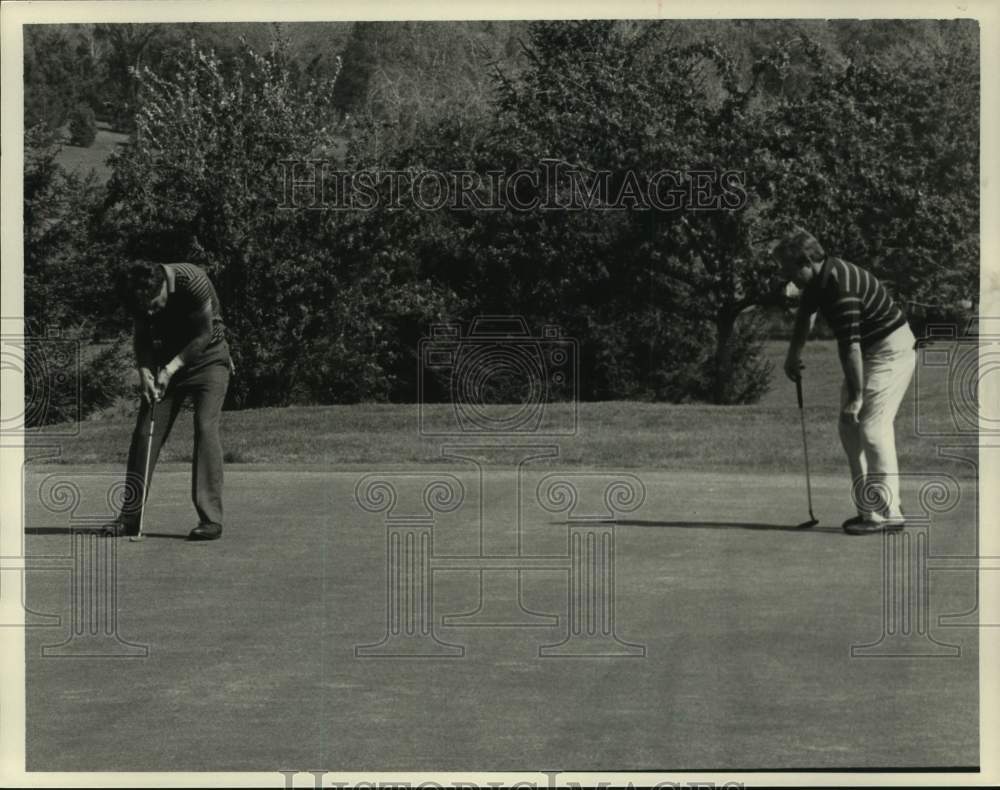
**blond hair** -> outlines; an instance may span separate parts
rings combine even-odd
[[[798,227],[790,234],[781,240],[771,251],[771,256],[780,263],[801,266],[806,264],[819,263],[825,260],[826,254],[823,248],[813,235]]]

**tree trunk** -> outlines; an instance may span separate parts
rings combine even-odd
[[[716,317],[716,327],[717,333],[714,366],[713,389],[713,402],[717,404],[725,404],[731,401],[731,388],[733,375],[732,340],[735,329],[736,314],[729,311],[720,311]]]

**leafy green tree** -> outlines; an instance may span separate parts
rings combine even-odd
[[[679,327],[715,342],[704,380],[685,384],[684,392],[723,403],[755,399],[766,385],[767,372],[750,314],[773,301],[775,268],[767,256],[768,243],[793,221],[815,229],[833,251],[871,266],[893,284],[901,298],[922,300],[958,293],[974,298],[977,276],[978,87],[976,51],[961,31],[952,46],[927,47],[924,58],[847,64],[830,55],[831,42],[804,36],[770,42],[747,62],[737,48],[692,40],[679,44],[671,25],[654,23],[634,29],[613,23],[539,23],[532,26],[529,66],[518,80],[504,81],[500,93],[501,161],[527,167],[539,153],[615,174],[638,173],[640,183],[659,165],[692,174],[734,171],[744,175],[740,205],[705,211],[627,211],[593,225],[587,212],[564,218],[572,243],[545,248],[545,232],[556,222],[541,216],[523,218],[530,242],[518,246],[532,264],[532,282],[570,285],[569,300],[602,314],[614,343],[598,359],[615,360],[606,377],[595,367],[595,381],[677,380],[678,372],[696,368],[705,351],[688,343],[687,360],[662,357],[662,349],[679,347],[671,328]],[[627,342],[631,326],[642,328],[634,335],[646,348]],[[655,318],[660,307],[669,321]]]
[[[392,27],[392,23],[376,22],[355,22],[344,53],[345,66],[335,87],[333,100],[335,108],[344,113],[352,113],[363,107],[367,101],[373,75],[378,65],[378,51],[379,33]]]
[[[562,322],[582,343],[585,397],[705,398],[722,403],[755,400],[767,385],[769,370],[761,352],[759,309],[775,302],[775,267],[766,253],[772,241],[794,222],[812,227],[837,253],[874,267],[908,300],[974,290],[976,267],[977,92],[975,51],[968,46],[926,47],[925,58],[882,61],[873,54],[862,64],[851,64],[837,54],[836,31],[816,25],[806,37],[793,25],[787,40],[772,32],[747,51],[745,35],[718,46],[670,23],[545,22],[532,24],[525,50],[528,65],[514,77],[497,74],[497,118],[486,131],[457,117],[427,127],[393,161],[398,165],[484,172],[491,169],[538,171],[544,158],[586,171],[611,173],[607,192],[613,198],[632,175],[643,186],[663,167],[689,174],[678,184],[688,203],[679,210],[565,211],[440,212],[411,230],[428,244],[421,269],[452,288],[476,311],[525,313],[539,321]],[[699,173],[739,175],[738,201],[706,211],[691,210]],[[556,183],[553,196],[527,192],[521,197],[565,201],[568,186]]]
[[[146,68],[136,72],[135,81],[143,102],[136,113],[133,142],[113,158],[105,221],[120,243],[123,255],[152,257],[163,260],[191,260],[205,266],[214,278],[227,311],[234,355],[241,374],[233,399],[248,406],[272,402],[284,392],[293,360],[283,351],[295,342],[306,317],[293,302],[307,286],[307,274],[318,275],[313,287],[321,295],[332,278],[318,263],[305,270],[301,258],[311,255],[302,239],[319,244],[324,230],[310,214],[281,210],[285,161],[322,155],[332,141],[331,84],[302,85],[292,80],[282,49],[261,54],[244,45],[236,60],[226,68],[219,57],[192,44],[177,54],[161,76]]]
[[[876,24],[753,20],[744,22],[575,22],[355,25],[330,30],[345,48],[343,74],[316,34],[291,26],[200,25],[159,29],[109,26],[90,35],[64,27],[32,31],[26,66],[26,108],[53,125],[85,94],[60,89],[108,73],[102,96],[113,91],[135,112],[133,139],[118,153],[100,220],[92,220],[93,190],[54,168],[54,140],[30,142],[26,158],[26,284],[32,312],[56,323],[79,319],[107,291],[119,260],[133,256],[191,260],[209,268],[224,299],[239,375],[231,391],[237,405],[414,398],[417,340],[430,322],[489,313],[525,314],[533,328],[556,322],[580,342],[583,397],[749,402],[761,395],[770,374],[761,353],[760,309],[774,300],[769,245],[793,222],[810,228],[833,253],[875,269],[905,302],[931,305],[978,298],[978,47],[975,26],[928,21]],[[572,168],[584,181],[559,176],[539,187],[521,184],[515,197],[544,205],[503,211],[423,209],[413,204],[355,212],[288,210],[284,181],[289,160],[344,157],[348,168],[478,173]],[[625,210],[605,210],[632,185],[647,194],[651,179],[664,169],[684,174],[674,186],[685,204],[670,210],[626,202]],[[726,203],[695,211],[700,173],[710,174],[707,197],[719,197],[723,172],[737,175]],[[588,210],[560,209],[596,172],[610,175]],[[234,39],[242,33],[273,46],[264,53]],[[124,324],[123,314],[101,319],[107,331]],[[178,48],[182,35],[198,40]]]
[[[77,103],[81,90],[80,69],[86,67],[63,30],[44,25],[32,25],[24,27],[24,113],[26,129],[42,124],[51,131],[58,129],[65,123],[72,107]]]
[[[692,211],[693,175],[679,176],[683,202],[676,210],[659,209],[642,200],[621,199],[630,182],[646,193],[661,170],[695,173],[745,172],[764,125],[725,54],[701,42],[676,45],[670,25],[654,23],[634,29],[614,22],[553,23],[532,24],[527,50],[530,63],[516,81],[499,76],[498,121],[489,157],[509,169],[539,167],[539,159],[546,156],[586,172],[610,174],[605,202],[624,206],[625,210],[539,211],[486,217],[485,227],[494,247],[514,243],[502,256],[512,269],[492,276],[531,291],[510,294],[510,304],[546,305],[545,313],[568,312],[571,331],[585,339],[584,364],[591,397],[703,398],[723,402],[754,400],[766,387],[767,371],[758,339],[736,338],[735,326],[742,313],[764,300],[769,291],[770,266],[753,243],[753,205],[716,206],[713,211]],[[718,196],[721,185],[714,175],[707,187]]]
[[[777,170],[768,188],[773,196],[770,214],[794,219],[813,230],[832,253],[874,269],[909,307],[917,322],[948,317],[960,301],[977,303],[979,274],[979,82],[978,51],[958,29],[941,46],[924,48],[920,57],[887,62],[877,57],[817,76],[807,104],[778,106],[771,154]]]
[[[92,109],[86,105],[79,105],[71,112],[69,124],[70,144],[81,147],[90,147],[95,141],[97,132],[95,115]]]
[[[411,314],[435,316],[440,299],[424,285],[395,281],[371,255],[356,216],[309,210],[287,190],[293,161],[330,158],[339,144],[331,80],[312,79],[293,67],[280,40],[267,54],[245,46],[229,64],[192,44],[162,76],[143,69],[137,78],[143,103],[136,117],[134,141],[114,159],[105,221],[125,257],[140,255],[161,260],[189,260],[205,265],[220,291],[238,375],[231,389],[232,403],[241,406],[281,405],[297,400],[325,402],[389,397],[394,391],[391,375],[407,339],[392,333],[393,325]]]
[[[83,177],[65,172],[56,161],[60,146],[54,134],[41,125],[26,130],[23,208],[25,315],[33,331],[43,334],[48,329],[68,330],[84,326],[94,327],[93,300],[108,284],[108,274],[92,256],[92,217],[98,203],[97,191],[92,176]]]
[[[68,174],[55,162],[60,146],[52,132],[40,125],[26,129],[23,208],[25,355],[29,365],[25,377],[28,428],[85,417],[94,409],[102,408],[127,391],[131,380],[122,376],[111,349],[92,355],[65,355],[67,348],[82,353],[97,332],[106,332],[114,322],[93,306],[107,304],[107,294],[113,290],[112,266],[93,244],[93,217],[100,199],[92,178]]]
[[[117,128],[130,131],[132,119],[139,102],[136,72],[144,67],[145,61],[158,39],[162,38],[167,31],[166,26],[158,24],[107,23],[95,25],[93,35],[106,49],[105,59],[107,74],[105,97],[111,108],[111,122]]]
[[[728,150],[715,142],[717,128],[738,103],[750,104],[741,92],[727,99],[717,72],[723,55],[700,43],[673,48],[668,26],[633,27],[611,22],[563,23],[532,24],[524,55],[529,64],[515,77],[497,73],[496,115],[486,123],[457,115],[422,125],[409,144],[376,157],[371,150],[377,127],[358,137],[353,148],[355,165],[476,173],[487,183],[489,171],[516,172],[553,168],[550,184],[524,188],[514,198],[535,206],[521,212],[510,205],[511,194],[502,195],[505,211],[445,210],[430,212],[411,205],[373,213],[385,254],[456,293],[466,318],[477,313],[517,313],[536,326],[555,322],[580,342],[583,398],[648,397],[673,400],[712,399],[722,402],[753,400],[765,389],[768,373],[753,320],[740,316],[769,295],[771,267],[752,239],[753,209],[691,213],[651,210],[649,206],[607,211],[632,177],[643,190],[663,168],[716,171],[726,168],[743,129],[733,129]],[[565,209],[581,185],[558,175],[558,167],[572,168],[577,176],[608,172],[607,186],[588,210]],[[761,140],[767,125],[756,120],[754,142]]]

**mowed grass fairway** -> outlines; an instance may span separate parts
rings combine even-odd
[[[781,374],[785,343],[768,343],[768,355],[774,366],[771,389],[758,404],[739,406],[626,402],[556,403],[545,405],[546,422],[572,434],[537,438],[528,433],[515,441],[558,444],[559,456],[543,463],[602,468],[643,468],[717,471],[751,469],[797,473],[802,471],[802,438],[794,385]],[[476,438],[433,435],[456,423],[451,404],[360,404],[249,410],[223,413],[223,440],[227,463],[299,467],[305,465],[391,468],[442,462],[442,446]],[[922,364],[901,407],[896,422],[900,464],[910,470],[928,465],[958,475],[971,474],[968,465],[938,456],[938,447],[954,437],[953,396],[945,368]],[[846,473],[837,431],[841,374],[833,342],[814,341],[805,348],[804,400],[813,470]],[[125,465],[134,418],[82,422],[79,426],[54,425],[42,430],[35,452],[52,463]],[[190,462],[193,421],[182,413],[161,457],[164,461]],[[965,344],[939,343],[932,346],[961,361],[968,357]],[[500,420],[516,410],[500,406],[484,408]],[[935,435],[916,430],[919,426],[932,429]],[[58,441],[46,439],[46,434],[58,434]]]
[[[640,404],[580,404],[578,436],[559,441],[560,458],[529,463],[519,472],[484,449],[467,461],[442,459],[441,442],[418,437],[416,406],[303,408],[223,415],[226,450],[258,462],[228,465],[226,535],[214,544],[190,544],[182,539],[194,523],[189,497],[189,421],[182,416],[170,446],[174,459],[158,471],[147,513],[147,542],[115,541],[116,636],[101,649],[125,653],[130,642],[148,647],[147,657],[43,657],[43,648],[70,641],[75,623],[92,623],[91,594],[74,583],[70,529],[109,514],[106,491],[119,477],[130,423],[92,423],[63,445],[59,464],[29,464],[25,477],[27,556],[45,558],[51,570],[27,573],[27,602],[36,626],[27,631],[27,750],[29,770],[565,770],[969,767],[978,764],[978,658],[975,573],[931,572],[926,607],[908,610],[906,624],[885,617],[883,537],[846,537],[838,526],[851,507],[834,426],[839,378],[831,345],[810,346],[806,394],[817,528],[794,530],[807,516],[795,389],[781,378],[761,405],[731,408]],[[963,557],[976,552],[977,486],[974,462],[938,457],[938,447],[963,442],[916,435],[915,425],[945,426],[951,418],[946,381],[907,399],[897,423],[904,466],[904,504],[934,557]],[[563,643],[576,626],[589,634],[600,617],[571,603],[570,589],[601,564],[571,579],[572,522],[608,513],[605,492],[613,480],[638,481],[643,495],[614,515],[613,577],[598,574],[591,598],[612,589],[616,642],[600,656],[554,657],[542,648]],[[426,515],[424,489],[435,480],[457,481],[459,496],[434,514],[433,544],[402,568],[390,562],[385,514],[358,505],[359,481],[373,473],[395,490],[394,517]],[[388,579],[417,577],[429,568],[427,630],[444,656],[358,655],[387,635]],[[573,509],[562,509],[543,493],[553,473],[570,482],[578,495]],[[515,553],[534,566],[476,565],[483,544],[488,554]],[[64,482],[81,496],[72,517],[53,493]],[[946,502],[920,497],[935,480],[946,488]],[[403,614],[419,610],[419,600],[400,598]]]

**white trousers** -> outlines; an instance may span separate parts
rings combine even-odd
[[[850,467],[853,496],[859,515],[866,518],[901,518],[901,502],[894,428],[894,419],[914,373],[916,355],[914,347],[915,340],[908,325],[904,325],[885,338],[875,343],[863,352],[863,404],[857,424],[839,421],[840,438]],[[848,392],[846,379],[841,392],[842,407],[848,402]]]

